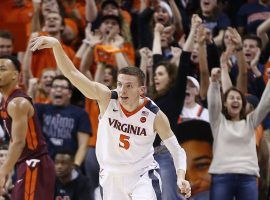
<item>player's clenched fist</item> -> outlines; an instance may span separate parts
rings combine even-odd
[[[185,198],[189,198],[191,195],[191,189],[190,185],[188,181],[183,179],[178,179],[177,182],[177,184],[179,188],[181,193],[185,195]]]

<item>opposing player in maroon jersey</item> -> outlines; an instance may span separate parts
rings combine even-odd
[[[10,141],[7,158],[0,169],[0,193],[4,190],[6,176],[12,171],[16,164],[17,175],[17,179],[14,185],[15,186],[12,192],[12,200],[53,200],[54,191],[55,175],[53,162],[48,155],[47,145],[40,129],[36,112],[30,97],[25,94],[23,90],[19,88],[18,83],[19,79],[20,65],[19,61],[15,57],[9,56],[0,57],[0,92],[2,93],[3,97],[1,101],[0,113],[5,128],[10,137]]]

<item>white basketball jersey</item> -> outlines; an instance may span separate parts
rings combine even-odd
[[[154,151],[153,144],[156,134],[154,130],[154,120],[159,108],[148,98],[144,98],[144,104],[131,113],[128,113],[120,104],[118,100],[118,96],[116,91],[112,91],[111,99],[105,112],[99,122],[96,147],[96,155],[101,168],[113,172],[130,172],[147,167],[155,163],[153,156]]]

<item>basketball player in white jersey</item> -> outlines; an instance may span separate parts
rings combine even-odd
[[[129,67],[121,69],[118,74],[116,91],[112,91],[104,85],[97,82],[91,81],[80,72],[75,67],[64,52],[58,40],[54,38],[45,36],[35,38],[31,42],[31,51],[46,48],[53,48],[54,55],[58,66],[64,75],[88,98],[97,100],[100,111],[100,120],[98,129],[96,150],[98,161],[100,165],[100,178],[101,192],[104,200],[161,200],[161,185],[158,172],[158,166],[153,157],[153,143],[157,132],[169,150],[173,158],[177,174],[177,184],[181,192],[188,198],[191,194],[191,189],[188,181],[185,180],[186,162],[186,155],[184,150],[180,147],[176,138],[170,127],[168,119],[165,115],[150,99],[143,97],[145,89],[144,82],[144,75],[142,71],[135,67]]]

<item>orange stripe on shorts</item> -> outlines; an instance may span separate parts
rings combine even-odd
[[[37,167],[33,170],[32,170],[27,166],[26,172],[25,187],[24,200],[34,200],[34,198],[36,186],[38,172],[38,168]]]

